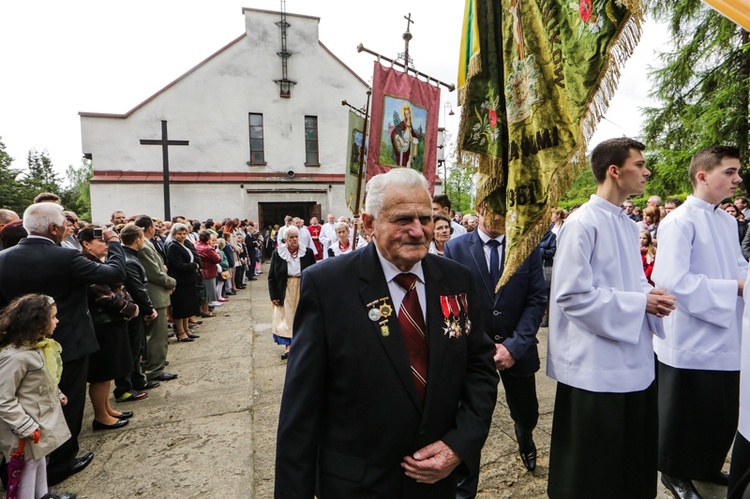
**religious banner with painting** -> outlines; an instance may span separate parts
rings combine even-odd
[[[347,206],[353,214],[358,214],[362,212],[364,208],[364,195],[365,179],[362,178],[360,190],[360,205],[358,210],[356,206],[360,161],[360,153],[361,147],[365,139],[364,129],[365,121],[363,117],[349,110],[348,142],[347,147],[346,174],[345,179],[345,201]],[[367,154],[367,147],[365,147],[365,158]]]
[[[467,0],[467,13],[459,66],[465,86],[458,91],[462,108],[459,141],[461,151],[479,155],[477,205],[501,216],[498,223],[504,223],[508,242],[505,269],[500,283],[505,283],[536,246],[549,225],[551,211],[585,165],[587,144],[616,89],[621,69],[637,44],[641,33],[642,9],[640,0]],[[479,39],[479,52],[469,45]]]
[[[386,67],[375,61],[373,81],[373,91],[369,130],[369,149],[367,157],[367,179],[396,167],[414,168],[426,177],[432,195],[436,174],[437,136],[440,94],[440,89],[436,86],[394,69]]]

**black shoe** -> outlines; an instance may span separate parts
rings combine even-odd
[[[286,351],[281,355],[281,360],[286,360],[288,357],[290,352]]]
[[[157,376],[156,376],[151,380],[162,381],[169,381],[178,378],[178,375],[176,374],[165,372],[163,372]]]
[[[259,280],[255,277],[250,277],[249,280],[252,281],[256,281]]]
[[[170,333],[169,332],[167,337],[170,338],[175,336],[177,334],[173,332]]]
[[[662,473],[661,476],[661,482],[673,495],[677,499],[702,499],[702,497],[695,488],[691,480],[682,479],[671,477]]]
[[[164,364],[165,366],[165,367],[169,365],[170,362],[168,360],[167,361],[166,360]]]
[[[74,493],[65,492],[61,493],[60,492],[50,491],[40,499],[76,499],[77,495]]]
[[[140,387],[139,391],[140,390],[149,390],[157,387],[161,385],[159,381],[152,380],[148,380],[145,384],[144,386]]]
[[[94,454],[90,452],[81,457],[75,458],[69,468],[58,474],[49,474],[47,478],[48,486],[52,487],[62,482],[71,476],[85,469],[94,459]]]
[[[134,415],[135,414],[131,411],[122,411],[120,416],[117,416],[119,420],[120,419],[129,419],[133,417]]]
[[[180,342],[191,342],[195,341],[194,339],[189,336],[191,336],[193,335],[187,335],[183,338],[176,336],[177,341]]]
[[[193,339],[193,340],[196,339],[201,338],[199,337],[201,336],[190,333],[188,334],[188,338]]]
[[[129,424],[129,419],[119,419],[116,423],[110,425],[102,423],[96,420],[93,420],[92,427],[94,431],[103,430],[107,430],[118,429]]]
[[[524,465],[528,471],[534,471],[536,466],[537,449],[533,440],[532,431],[522,430],[518,424],[515,424],[514,427],[517,440],[519,447],[519,454]]]

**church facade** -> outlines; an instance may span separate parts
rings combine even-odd
[[[145,214],[161,218],[165,216],[163,178],[162,129],[167,126],[169,142],[178,142],[167,146],[170,175],[170,214],[196,219],[248,218],[266,225],[282,222],[284,215],[302,216],[351,215],[345,203],[344,186],[349,110],[340,102],[365,103],[367,85],[319,41],[317,17],[244,8],[246,32],[125,114],[80,112],[84,155],[93,161],[94,175],[91,181],[92,218],[95,223],[107,222],[112,212],[119,209],[128,215]]]

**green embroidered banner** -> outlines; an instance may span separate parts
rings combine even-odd
[[[458,65],[468,73],[462,76],[467,83],[459,92],[463,104],[458,144],[463,152],[478,154],[480,164],[477,188],[477,204],[503,216],[508,243],[505,270],[500,282],[504,283],[532,251],[546,230],[551,211],[584,165],[587,142],[605,111],[619,79],[619,69],[631,54],[639,39],[642,16],[640,0],[467,0],[467,9],[471,8],[477,34],[463,37],[469,40],[479,38],[479,53]],[[462,47],[461,58],[472,51]]]
[[[364,208],[364,193],[365,181],[364,177],[358,182],[360,163],[360,150],[361,146],[365,140],[364,131],[364,118],[349,110],[348,140],[347,145],[346,174],[345,179],[345,200],[347,207],[354,214],[361,214]],[[357,186],[360,185],[359,201],[360,199],[360,206],[356,207],[357,193]],[[367,154],[365,147],[365,158]]]

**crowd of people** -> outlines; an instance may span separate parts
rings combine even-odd
[[[541,366],[537,345],[539,326],[549,326],[547,374],[557,381],[547,492],[551,498],[654,498],[658,470],[667,489],[677,498],[700,498],[693,479],[728,485],[730,498],[741,498],[750,480],[750,393],[739,380],[750,375],[750,344],[741,341],[747,261],[747,198],[734,196],[740,183],[738,151],[731,147],[713,147],[695,154],[688,171],[694,191],[686,200],[651,197],[641,213],[629,198],[642,193],[649,175],[641,143],[623,137],[598,144],[590,160],[598,190],[586,204],[552,211],[549,228],[539,245],[500,288],[506,249],[504,217],[479,204],[473,216],[454,212],[446,195],[430,197],[424,177],[411,169],[394,169],[368,182],[365,213],[351,219],[329,214],[323,224],[288,215],[283,224],[260,230],[251,220],[191,221],[179,216],[165,222],[143,215],[112,214],[110,224],[100,227],[83,223],[46,192],[20,216],[0,209],[0,378],[0,449],[7,460],[23,440],[29,451],[18,497],[76,497],[48,489],[89,465],[94,454],[78,455],[86,388],[93,407],[92,430],[114,430],[128,425],[133,413],[111,403],[136,401],[178,375],[167,371],[168,337],[185,344],[199,339],[194,328],[261,273],[260,262],[269,257],[268,290],[273,309],[272,334],[288,362],[277,439],[276,498],[355,497],[473,498],[478,492],[480,458],[502,382],[522,465],[533,472],[538,451],[533,436],[540,415],[534,376]],[[721,471],[733,441],[731,473]]]
[[[193,221],[178,216],[166,222],[146,215],[127,215],[119,210],[113,213],[109,224],[98,226],[79,220],[75,212],[65,211],[55,193],[41,193],[21,216],[9,210],[0,210],[0,356],[0,441],[6,462],[23,441],[27,463],[20,485],[9,481],[5,465],[0,468],[4,486],[13,488],[18,498],[74,498],[76,494],[52,492],[48,489],[87,467],[94,457],[92,452],[79,456],[78,436],[82,428],[87,388],[94,416],[91,422],[93,431],[114,430],[127,426],[135,413],[115,407],[112,402],[133,402],[146,398],[149,391],[179,376],[166,370],[170,337],[185,344],[199,338],[194,329],[260,273],[265,240],[252,221],[236,219]]]

